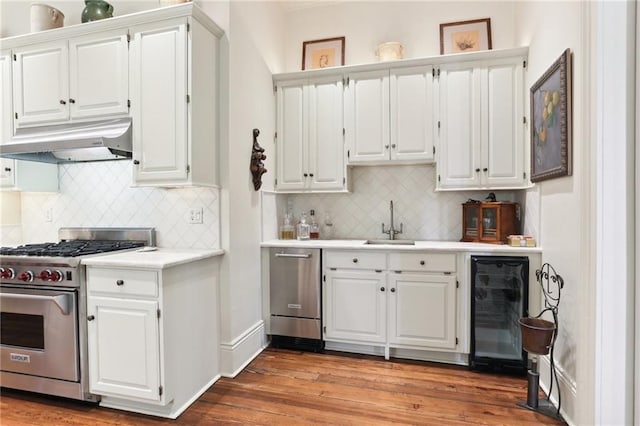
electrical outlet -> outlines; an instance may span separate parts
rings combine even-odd
[[[189,223],[192,224],[202,224],[203,222],[203,208],[198,208],[194,209],[189,210]]]

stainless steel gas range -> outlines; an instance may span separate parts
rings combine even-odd
[[[60,228],[58,243],[29,244],[24,246],[0,248],[0,386],[96,402],[100,397],[89,393],[88,382],[86,288],[84,258],[120,250],[134,250],[140,247],[155,245],[155,232],[153,228]]]

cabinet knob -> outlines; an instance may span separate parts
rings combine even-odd
[[[425,261],[423,260],[422,260],[418,263],[420,263],[420,265],[424,266],[425,265]]]
[[[476,168],[475,171],[476,173],[480,172],[480,168]]]
[[[389,145],[385,145],[385,149],[389,149]]]
[[[71,98],[69,99],[69,103],[74,104],[76,102],[75,99]]]
[[[391,146],[392,148],[396,148],[396,144],[392,144]]]
[[[485,167],[484,169],[483,167],[483,172],[487,172],[488,170],[489,169]]]
[[[61,100],[58,102],[62,105],[66,105],[66,101],[65,100]]]
[[[395,288],[391,288],[390,291],[393,293],[395,293],[396,289]]]
[[[353,263],[357,263],[358,261],[358,259],[356,258],[354,258],[352,259]]]
[[[314,177],[314,174],[312,173],[309,174],[310,177]]]
[[[386,291],[385,290],[385,287],[381,287],[380,290],[382,292]]]
[[[95,316],[93,315],[89,315],[87,318],[88,321],[93,321],[95,318]]]
[[[308,177],[308,174],[306,173],[303,174],[304,177]]]
[[[133,164],[135,165],[139,165],[140,164],[139,160],[133,160]]]
[[[11,172],[12,169],[9,167],[5,167],[4,170],[6,172]]]
[[[117,286],[122,286],[124,285],[124,281],[120,279],[121,280],[117,280],[116,283]]]

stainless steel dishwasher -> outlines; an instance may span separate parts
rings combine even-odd
[[[321,279],[320,275],[321,249],[271,248],[270,253],[270,329],[272,346],[293,348],[318,351],[323,349],[321,327]]]

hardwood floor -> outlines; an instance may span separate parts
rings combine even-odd
[[[5,389],[0,398],[0,423],[4,426],[31,425],[214,425],[232,423],[270,425],[321,424],[359,425],[392,424],[449,425],[472,424],[499,425],[558,425],[563,423],[515,405],[526,398],[526,378],[472,372],[463,367],[401,360],[385,361],[381,358],[337,353],[318,354],[281,349],[268,348],[234,379],[222,378],[175,421],[103,408],[96,405]]]

